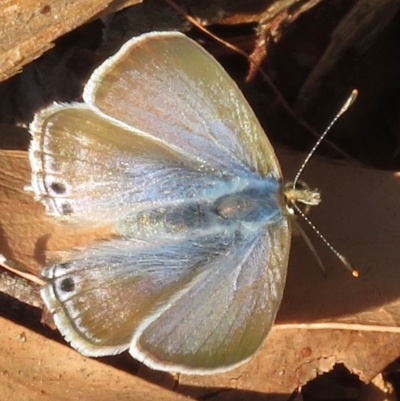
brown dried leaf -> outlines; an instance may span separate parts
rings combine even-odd
[[[33,331],[0,317],[0,392],[2,400],[36,401],[57,400],[61,401],[80,400],[136,400],[157,401],[161,400],[172,401],[187,400],[187,397],[177,394],[93,359],[78,357],[76,351],[46,339]]]
[[[312,254],[301,237],[293,239],[287,286],[276,324],[260,350],[252,361],[231,372],[209,376],[178,376],[180,386],[177,391],[197,397],[219,388],[227,388],[264,393],[288,393],[322,372],[328,371],[337,363],[342,363],[364,381],[370,381],[390,362],[400,355],[399,316],[399,299],[397,260],[397,247],[400,242],[399,217],[396,213],[400,195],[399,174],[317,161],[312,161],[307,168],[304,179],[311,185],[318,185],[322,192],[323,203],[310,213],[310,218],[324,234],[361,272],[360,279],[354,279],[328,250],[310,232],[310,237],[327,267],[328,277],[324,278]],[[31,271],[38,271],[42,256],[38,249],[44,250],[45,246],[69,248],[104,235],[104,231],[83,233],[68,230],[44,215],[43,206],[33,201],[32,193],[23,191],[23,186],[29,183],[29,168],[26,152],[2,151],[0,159],[0,218],[3,235],[0,251],[29,266]],[[300,159],[283,153],[280,158],[287,177],[292,177]],[[144,367],[138,372],[141,376],[157,383],[165,381],[170,375],[152,371]],[[76,352],[70,358],[85,359]],[[58,351],[52,358],[64,358]],[[37,353],[34,348],[28,352]]]
[[[176,376],[180,384],[175,390],[196,397],[202,397],[217,391],[213,399],[255,399],[255,394],[288,393],[322,372],[330,370],[335,363],[342,363],[365,381],[370,380],[400,354],[397,257],[397,245],[400,239],[398,210],[399,188],[399,174],[376,171],[313,161],[306,170],[305,181],[321,188],[324,203],[311,212],[310,218],[331,242],[355,264],[362,274],[358,280],[353,278],[311,232],[310,237],[327,267],[328,277],[324,279],[313,256],[301,238],[294,238],[287,286],[277,323],[252,362],[226,374],[207,376]],[[132,375],[115,376],[115,368],[84,357],[66,346],[62,346],[2,318],[0,365],[0,394],[5,394],[4,399],[43,399],[104,398],[127,397],[139,398],[136,389],[147,389],[147,385]],[[22,190],[30,181],[30,171],[26,152],[0,151],[0,253],[25,265],[29,271],[38,274],[45,258],[44,251],[50,249],[66,249],[93,241],[106,235],[109,229],[80,231],[59,224],[44,214],[43,205],[33,201],[32,193]],[[38,2],[16,0],[6,3],[18,8],[5,8],[0,14],[2,36],[0,74],[7,76],[51,46],[51,41],[93,15],[71,12],[79,1],[69,2],[71,6],[63,16],[63,24],[55,25],[54,14],[48,18],[37,14],[43,5],[54,4],[61,5],[59,1]],[[161,387],[175,388],[175,382],[169,374],[152,371],[143,366],[138,374],[160,385],[151,387],[142,399],[167,399]],[[288,178],[292,178],[299,159],[282,153],[281,161]],[[41,21],[39,25],[18,25],[23,19],[16,20],[12,14],[16,9],[31,22]],[[90,382],[90,376],[100,372],[101,382]],[[26,341],[22,346],[16,342],[23,330]],[[260,14],[249,13],[249,21],[260,20]],[[27,299],[19,292],[7,291],[19,299]],[[1,279],[2,289],[11,290],[9,284]],[[228,392],[217,392],[221,388],[236,389]],[[14,22],[19,35],[11,33]],[[242,21],[243,16],[235,12],[235,17]],[[0,137],[11,136],[6,132],[1,132]],[[91,5],[109,2],[91,1]],[[37,287],[32,287],[34,294],[38,295]],[[113,385],[118,381],[123,389]],[[306,5],[318,3],[310,1]]]
[[[381,33],[390,23],[397,13],[400,6],[399,2],[392,0],[383,0],[377,3],[373,0],[360,0],[354,4],[352,8],[340,22],[331,35],[332,39],[318,63],[303,84],[298,96],[297,105],[297,110],[306,110],[312,100],[316,98],[323,80],[349,50],[360,54],[367,50],[377,39]]]
[[[53,47],[53,43],[56,39],[91,20],[114,13],[129,6],[140,4],[144,0],[72,0],[68,1],[60,0],[3,0],[0,12],[0,82],[20,72],[23,66],[42,55],[46,51]],[[195,0],[189,2],[185,1],[184,5],[194,17],[202,21],[203,25],[216,24],[224,24],[231,25],[255,22],[269,28],[273,31],[279,31],[276,21],[282,21],[281,15],[287,15],[286,22],[290,23],[303,13],[317,4],[322,0],[309,0],[303,3],[296,0],[266,0],[250,3],[246,0],[238,0],[227,2],[223,0],[207,2]],[[139,8],[133,12],[133,26],[137,28],[150,16],[149,21],[145,22],[143,26],[152,27],[162,25],[170,19],[164,12],[152,14],[151,10],[157,10],[160,6],[160,2],[154,1],[147,6],[148,14]],[[166,5],[161,2],[161,6]]]
[[[128,0],[116,2],[109,0],[72,0],[68,1],[54,0],[3,0],[0,12],[0,81],[7,79],[21,70],[23,66],[41,55],[53,46],[53,41],[62,35],[85,23],[102,12],[103,15],[116,11],[129,5],[141,2],[143,0]],[[114,7],[111,3],[119,3]]]

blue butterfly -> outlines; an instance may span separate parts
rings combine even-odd
[[[31,125],[30,161],[32,170],[32,187],[36,199],[43,203],[47,212],[66,224],[76,224],[86,227],[108,224],[114,234],[83,249],[65,253],[63,259],[44,267],[43,274],[47,282],[41,293],[60,331],[72,346],[86,356],[100,356],[120,353],[128,349],[133,357],[154,369],[190,373],[207,374],[229,370],[249,360],[259,348],[272,326],[280,304],[284,288],[291,236],[287,204],[281,170],[273,149],[249,105],[236,85],[214,58],[193,41],[180,33],[155,32],[132,39],[93,73],[83,92],[84,103],[55,104],[38,113]]]

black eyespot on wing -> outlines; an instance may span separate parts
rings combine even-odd
[[[62,214],[65,215],[69,215],[73,213],[73,210],[71,204],[68,202],[64,202],[62,205]]]
[[[66,193],[66,188],[65,184],[64,184],[60,182],[55,181],[51,183],[50,187],[53,192],[58,195],[61,195]]]
[[[61,282],[59,287],[61,291],[66,292],[70,292],[74,291],[75,287],[75,283],[73,279],[71,278],[64,278]]]

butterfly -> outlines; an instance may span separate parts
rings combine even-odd
[[[288,262],[291,234],[285,187],[277,157],[254,113],[237,86],[215,59],[196,43],[180,32],[153,32],[132,39],[94,71],[84,89],[82,103],[54,104],[39,112],[30,126],[32,136],[29,153],[32,175],[31,187],[37,200],[43,203],[47,213],[65,224],[75,224],[86,227],[109,224],[114,235],[82,248],[65,252],[62,260],[50,262],[42,271],[47,283],[40,293],[59,330],[68,342],[82,354],[95,357],[120,353],[126,350],[135,358],[153,369],[186,373],[208,374],[230,370],[249,360],[257,351],[270,330],[282,299]]]

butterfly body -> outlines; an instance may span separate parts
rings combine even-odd
[[[283,194],[280,190],[280,184],[274,180],[254,178],[253,183],[249,183],[240,190],[235,189],[237,182],[233,183],[223,181],[212,191],[206,196],[198,197],[194,194],[191,198],[179,199],[154,206],[146,204],[146,208],[138,206],[139,210],[125,217],[118,223],[117,232],[126,237],[131,237],[157,241],[181,241],[183,236],[200,237],[212,233],[218,236],[220,232],[229,230],[233,232],[237,230],[241,231],[248,230],[254,231],[263,227],[267,224],[272,224],[282,218],[282,213],[279,205],[283,203]]]

